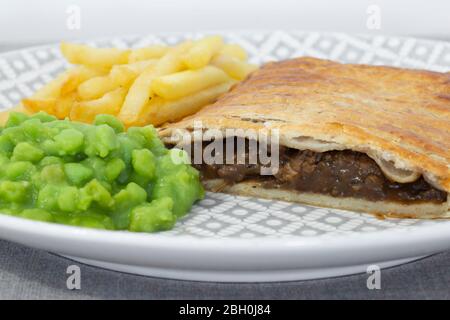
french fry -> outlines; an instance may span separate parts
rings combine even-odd
[[[131,63],[145,60],[161,58],[163,56],[168,52],[169,48],[166,46],[159,45],[155,45],[153,46],[145,47],[132,50],[129,57],[129,62]]]
[[[112,68],[112,69],[109,76],[111,78],[112,82],[118,86],[129,87],[131,84],[135,79],[138,75],[138,73],[133,71],[133,70],[125,66],[124,67],[120,66],[116,66]]]
[[[158,60],[154,59],[141,61],[135,63],[113,66],[109,74],[105,76],[94,77],[88,80],[79,85],[77,90],[79,98],[82,100],[91,100],[99,98],[108,92],[120,87],[129,87],[136,77],[146,69],[156,64]]]
[[[88,80],[82,83],[77,89],[78,96],[80,97],[80,100],[88,101],[102,97],[104,94],[114,89],[115,86],[112,80],[109,76],[102,76],[100,77],[96,77]]]
[[[89,79],[103,74],[104,73],[96,69],[91,68],[84,66],[77,66],[76,68],[70,69],[64,82],[62,83],[60,91],[60,95],[65,95],[71,92],[76,90],[79,85]]]
[[[91,123],[94,119],[96,115],[101,114],[106,114],[117,115],[122,105],[128,89],[123,88],[119,88],[115,90],[110,92],[109,92],[99,99],[87,101],[75,102],[71,110],[70,115],[71,120],[84,122]]]
[[[144,60],[131,63],[123,65],[118,65],[113,67],[112,70],[117,69],[126,68],[135,73],[139,74],[141,73],[149,67],[151,66],[155,66],[159,60],[157,59],[147,59],[149,60]]]
[[[168,100],[175,100],[209,87],[229,81],[229,78],[225,72],[220,69],[213,66],[207,66],[203,68],[195,70],[188,70],[163,76],[155,79],[152,83],[152,91],[159,96]]]
[[[171,49],[165,56],[161,58],[155,66],[155,73],[159,75],[163,75],[181,71],[184,67],[182,59],[185,52],[191,49],[193,45],[193,41],[186,41]]]
[[[226,55],[222,54],[215,57],[211,62],[212,65],[217,67],[221,69],[227,73],[231,77],[237,80],[242,80],[246,78],[250,73],[257,69],[257,66],[248,63],[240,60],[231,56]]]
[[[131,86],[126,97],[123,105],[119,113],[118,118],[125,124],[131,123],[135,121],[142,108],[151,98],[150,87],[155,75],[154,67],[143,72],[134,82]]]
[[[236,44],[225,44],[221,49],[219,54],[233,57],[242,61],[246,61],[248,57],[246,51],[240,46]]]
[[[136,78],[138,74],[132,71],[128,68],[119,68],[115,66],[112,69],[109,75],[92,78],[84,82],[78,87],[77,92],[81,100],[93,100],[101,97],[108,92],[116,89],[119,87],[126,87],[128,88],[132,81]]]
[[[32,97],[23,99],[21,102],[24,108],[30,113],[35,113],[41,111],[51,114],[55,114],[56,100],[60,94],[62,84],[67,78],[67,74],[61,74],[54,80],[43,87],[35,93]]]
[[[47,105],[49,101],[53,99],[57,99],[63,94],[65,94],[72,90],[78,81],[91,76],[98,72],[88,68],[82,67],[75,67],[64,72],[60,74],[53,80],[48,83],[34,93],[32,97],[28,98],[24,106],[26,107],[28,104],[34,105],[38,106],[40,102],[44,103],[44,100],[48,100],[45,102]],[[35,103],[31,102],[31,100],[42,100]]]
[[[195,42],[192,48],[187,51],[183,58],[183,63],[190,69],[198,69],[206,66],[210,61],[215,54],[222,48],[223,44],[223,39],[219,36],[209,36]]]
[[[48,83],[38,90],[33,94],[32,98],[40,98],[51,99],[51,98],[55,99],[59,97],[61,93],[61,88],[70,76],[71,73],[73,69],[70,69],[60,74],[53,80]]]
[[[228,91],[235,82],[236,81],[229,81],[206,89],[180,99],[172,101],[167,101],[159,97],[155,97],[144,109],[143,113],[140,115],[139,120],[135,125],[144,125],[150,123],[156,126],[171,121],[175,121],[198,111],[203,107],[213,102],[222,94]]]
[[[68,117],[69,117],[71,111],[73,106],[77,99],[77,95],[76,92],[72,92],[56,100],[54,115],[59,119],[64,119]]]
[[[22,100],[22,103],[28,112],[32,113],[36,113],[41,111],[54,115],[56,112],[56,107],[57,99],[55,98],[42,98],[36,97],[38,98],[26,98]]]
[[[98,71],[82,66],[76,67],[66,71],[57,76],[57,78],[47,84],[40,89],[31,97],[22,100],[22,104],[28,112],[35,113],[41,111],[57,116],[60,114],[64,115],[65,111],[58,112],[58,108],[61,107],[66,106],[69,102],[71,95],[67,98],[64,97],[70,93],[70,92],[75,90],[79,83],[85,79],[98,74]]]
[[[114,48],[96,48],[85,45],[68,43],[63,42],[60,47],[63,55],[70,63],[84,65],[102,69],[108,69],[117,64],[123,64],[128,63],[128,58],[131,52],[130,50],[125,50]]]
[[[192,46],[192,42],[185,42],[172,49],[155,64],[147,69],[138,76],[131,86],[129,90],[119,114],[118,117],[125,125],[135,123],[144,106],[149,102],[153,95],[151,88],[151,84],[156,77],[169,74],[176,72],[181,71],[183,67],[182,59],[181,55]]]

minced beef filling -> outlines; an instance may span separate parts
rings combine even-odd
[[[300,150],[280,147],[280,164],[278,172],[273,176],[260,176],[260,164],[193,164],[201,172],[203,180],[220,178],[225,180],[229,185],[246,180],[259,180],[265,188],[276,188],[329,195],[336,197],[353,197],[376,201],[386,200],[398,202],[431,202],[442,203],[447,200],[447,193],[439,190],[428,184],[422,177],[412,183],[397,183],[386,178],[375,161],[363,153],[348,150],[340,151],[331,151],[320,153],[308,150]],[[246,159],[248,159],[248,144],[247,144]]]

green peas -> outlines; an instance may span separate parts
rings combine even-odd
[[[147,195],[146,191],[141,187],[135,183],[131,182],[123,189],[114,195],[115,209],[114,213],[112,215],[113,220],[115,224],[118,228],[128,228],[130,222],[129,220],[130,212],[132,208],[139,205],[143,203],[147,200]]]
[[[105,208],[110,208],[114,205],[114,201],[107,189],[97,180],[95,179],[89,182],[83,189],[84,192],[91,197],[93,201],[94,201],[102,207]]]
[[[142,148],[140,144],[136,141],[132,139],[130,139],[128,135],[124,134],[119,134],[118,137],[119,145],[118,156],[120,156],[124,161],[127,165],[131,163],[131,159],[132,153],[133,150]]]
[[[44,166],[46,167],[42,168],[41,175],[42,180],[46,182],[47,183],[56,184],[63,183],[65,180],[65,176],[66,178],[63,168],[63,166],[59,164],[51,164],[53,165]]]
[[[112,181],[118,178],[121,173],[126,167],[126,165],[123,160],[122,160],[118,158],[114,158],[108,162],[105,169],[105,176],[108,181]]]
[[[23,122],[29,119],[29,117],[25,114],[17,112],[11,112],[9,115],[8,121],[7,121],[5,126],[6,128],[15,127],[19,125]]]
[[[22,212],[20,216],[28,219],[42,221],[49,222],[53,221],[53,218],[50,212],[49,212],[45,210],[36,208],[34,209],[26,209]]]
[[[162,142],[158,137],[156,130],[151,126],[144,127],[133,127],[128,130],[128,135],[134,140],[139,142],[142,147],[146,147],[150,149],[155,155],[162,155],[166,154],[168,150],[164,146]]]
[[[41,160],[44,156],[44,152],[42,150],[35,146],[27,142],[21,142],[15,146],[13,153],[13,160],[22,160],[26,161],[37,162]]]
[[[155,157],[151,151],[147,149],[141,149],[139,150],[133,150],[132,155],[132,165],[137,174],[147,178],[151,179],[155,176],[156,166],[156,161]]]
[[[39,192],[37,197],[36,206],[39,208],[46,209],[52,211],[54,211],[58,209],[58,198],[59,192],[61,188],[57,185],[47,184],[42,187]]]
[[[0,173],[3,168],[1,167],[4,167],[9,161],[8,157],[0,153]]]
[[[103,158],[107,156],[110,152],[118,148],[118,144],[116,135],[114,129],[113,129],[107,125],[101,125],[95,128],[95,140],[94,145],[97,151],[97,155]]]
[[[148,203],[138,206],[132,210],[130,222],[130,230],[138,232],[152,232],[160,230],[169,230],[174,226],[176,219],[172,212],[173,205],[173,201],[170,197],[165,197],[160,199],[154,200],[150,203]]]
[[[8,137],[4,135],[0,136],[0,153],[3,154],[7,154],[11,153],[14,148],[14,145]]]
[[[115,132],[118,133],[124,132],[125,129],[123,124],[118,119],[111,115],[99,115],[95,118],[94,125],[98,126],[104,124],[109,126],[114,129]]]
[[[67,186],[65,187],[64,187],[59,191],[57,203],[60,210],[66,212],[73,212],[77,211],[79,194],[79,190],[75,187]]]
[[[61,158],[54,156],[47,156],[43,158],[39,163],[40,166],[43,167],[53,164],[64,164],[63,158],[62,160]]]
[[[86,227],[87,228],[104,229],[108,230],[109,229],[114,229],[114,226],[111,219],[108,217],[103,215],[86,213],[88,214],[79,215],[70,219],[70,220],[66,222],[71,225]]]
[[[204,192],[200,184],[198,176],[192,172],[183,169],[178,171],[174,174],[158,179],[153,190],[152,199],[157,199],[167,197],[172,198],[176,204],[173,209],[174,214],[178,217],[183,216],[193,204],[195,200],[203,198]]]
[[[58,119],[55,116],[47,114],[48,113],[43,112],[39,112],[35,114],[33,114],[30,118],[32,119],[36,119],[40,121],[42,123],[48,122],[52,122]]]
[[[123,125],[115,118],[109,115],[102,115],[97,117],[94,125],[72,122],[68,120],[57,120],[52,116],[42,113],[30,116],[18,113],[12,113],[4,129],[0,129],[0,209],[5,213],[35,220],[111,230],[127,230],[141,232],[152,232],[170,229],[175,225],[177,218],[185,214],[195,201],[203,197],[203,190],[200,184],[198,172],[188,165],[189,159],[185,153],[179,150],[168,151],[158,137],[155,129],[151,126],[139,128],[131,128],[125,133]]]
[[[11,162],[5,165],[4,174],[6,178],[6,179],[13,180],[26,180],[35,172],[35,168],[31,162],[23,161],[19,161],[15,162]]]
[[[82,185],[91,179],[94,175],[94,173],[92,169],[83,165],[79,163],[66,163],[68,164],[64,164],[64,171],[70,183],[74,184],[74,185],[78,186]]]
[[[72,155],[80,152],[84,144],[84,135],[80,132],[74,129],[63,129],[59,134],[54,137],[54,141],[55,141],[59,149],[59,155]]]
[[[123,189],[117,193],[114,197],[116,208],[119,212],[142,203],[146,201],[147,197],[146,191],[141,187],[135,183],[132,182],[127,185],[125,189]]]
[[[21,128],[22,126],[25,136],[27,137],[31,140],[36,142],[40,142],[44,139],[48,138],[51,136],[52,130],[48,128],[45,127],[39,119],[35,118],[30,118],[22,123]]]
[[[27,140],[27,137],[24,131],[23,127],[8,127],[2,131],[2,135],[8,139],[14,145]]]
[[[30,184],[29,182],[23,181],[14,182],[12,181],[0,181],[0,198],[5,201],[9,202],[18,203],[23,203],[27,201],[28,196],[27,194],[29,190]]]
[[[47,139],[42,142],[41,147],[45,153],[46,155],[53,156],[60,156],[60,153],[61,151],[57,143],[54,141],[50,139]]]
[[[190,164],[190,159],[188,153],[183,150],[174,148],[174,149],[169,150],[168,154],[170,157],[171,162],[175,165],[184,164]]]

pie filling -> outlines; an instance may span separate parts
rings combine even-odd
[[[372,201],[389,201],[405,203],[417,203],[424,202],[443,203],[447,201],[447,193],[437,189],[429,184],[421,177],[416,181],[408,183],[398,183],[388,179],[383,173],[377,163],[366,154],[349,150],[338,151],[316,152],[309,150],[299,150],[280,146],[279,153],[279,171],[273,175],[260,175],[261,164],[248,164],[249,154],[248,142],[245,153],[246,164],[237,164],[235,151],[233,164],[196,164],[192,159],[193,166],[201,172],[202,180],[223,179],[229,186],[244,181],[259,181],[262,187],[271,189],[275,188],[327,195],[334,197],[348,197],[359,198]],[[207,146],[209,142],[203,142],[203,149]],[[225,163],[225,156],[221,162]],[[225,142],[234,138],[228,138]]]

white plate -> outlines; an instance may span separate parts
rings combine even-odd
[[[391,219],[379,220],[368,215],[339,210],[318,208],[283,202],[209,193],[172,231],[155,234],[142,234],[94,230],[30,221],[0,214],[0,237],[34,247],[58,253],[86,263],[120,271],[154,276],[183,279],[215,281],[274,281],[319,278],[365,272],[368,266],[374,264],[384,267],[400,264],[450,248],[450,221],[428,221]],[[381,64],[445,71],[450,70],[450,44],[407,38],[358,36],[330,33],[278,32],[254,32],[222,33],[230,41],[239,43],[248,50],[252,62],[258,63],[297,56],[308,55],[347,62]],[[0,107],[5,108],[11,107],[67,66],[55,45],[25,49],[0,55]],[[153,43],[174,43],[201,34],[167,34],[156,36],[115,38],[91,42],[90,44],[138,47]]]

